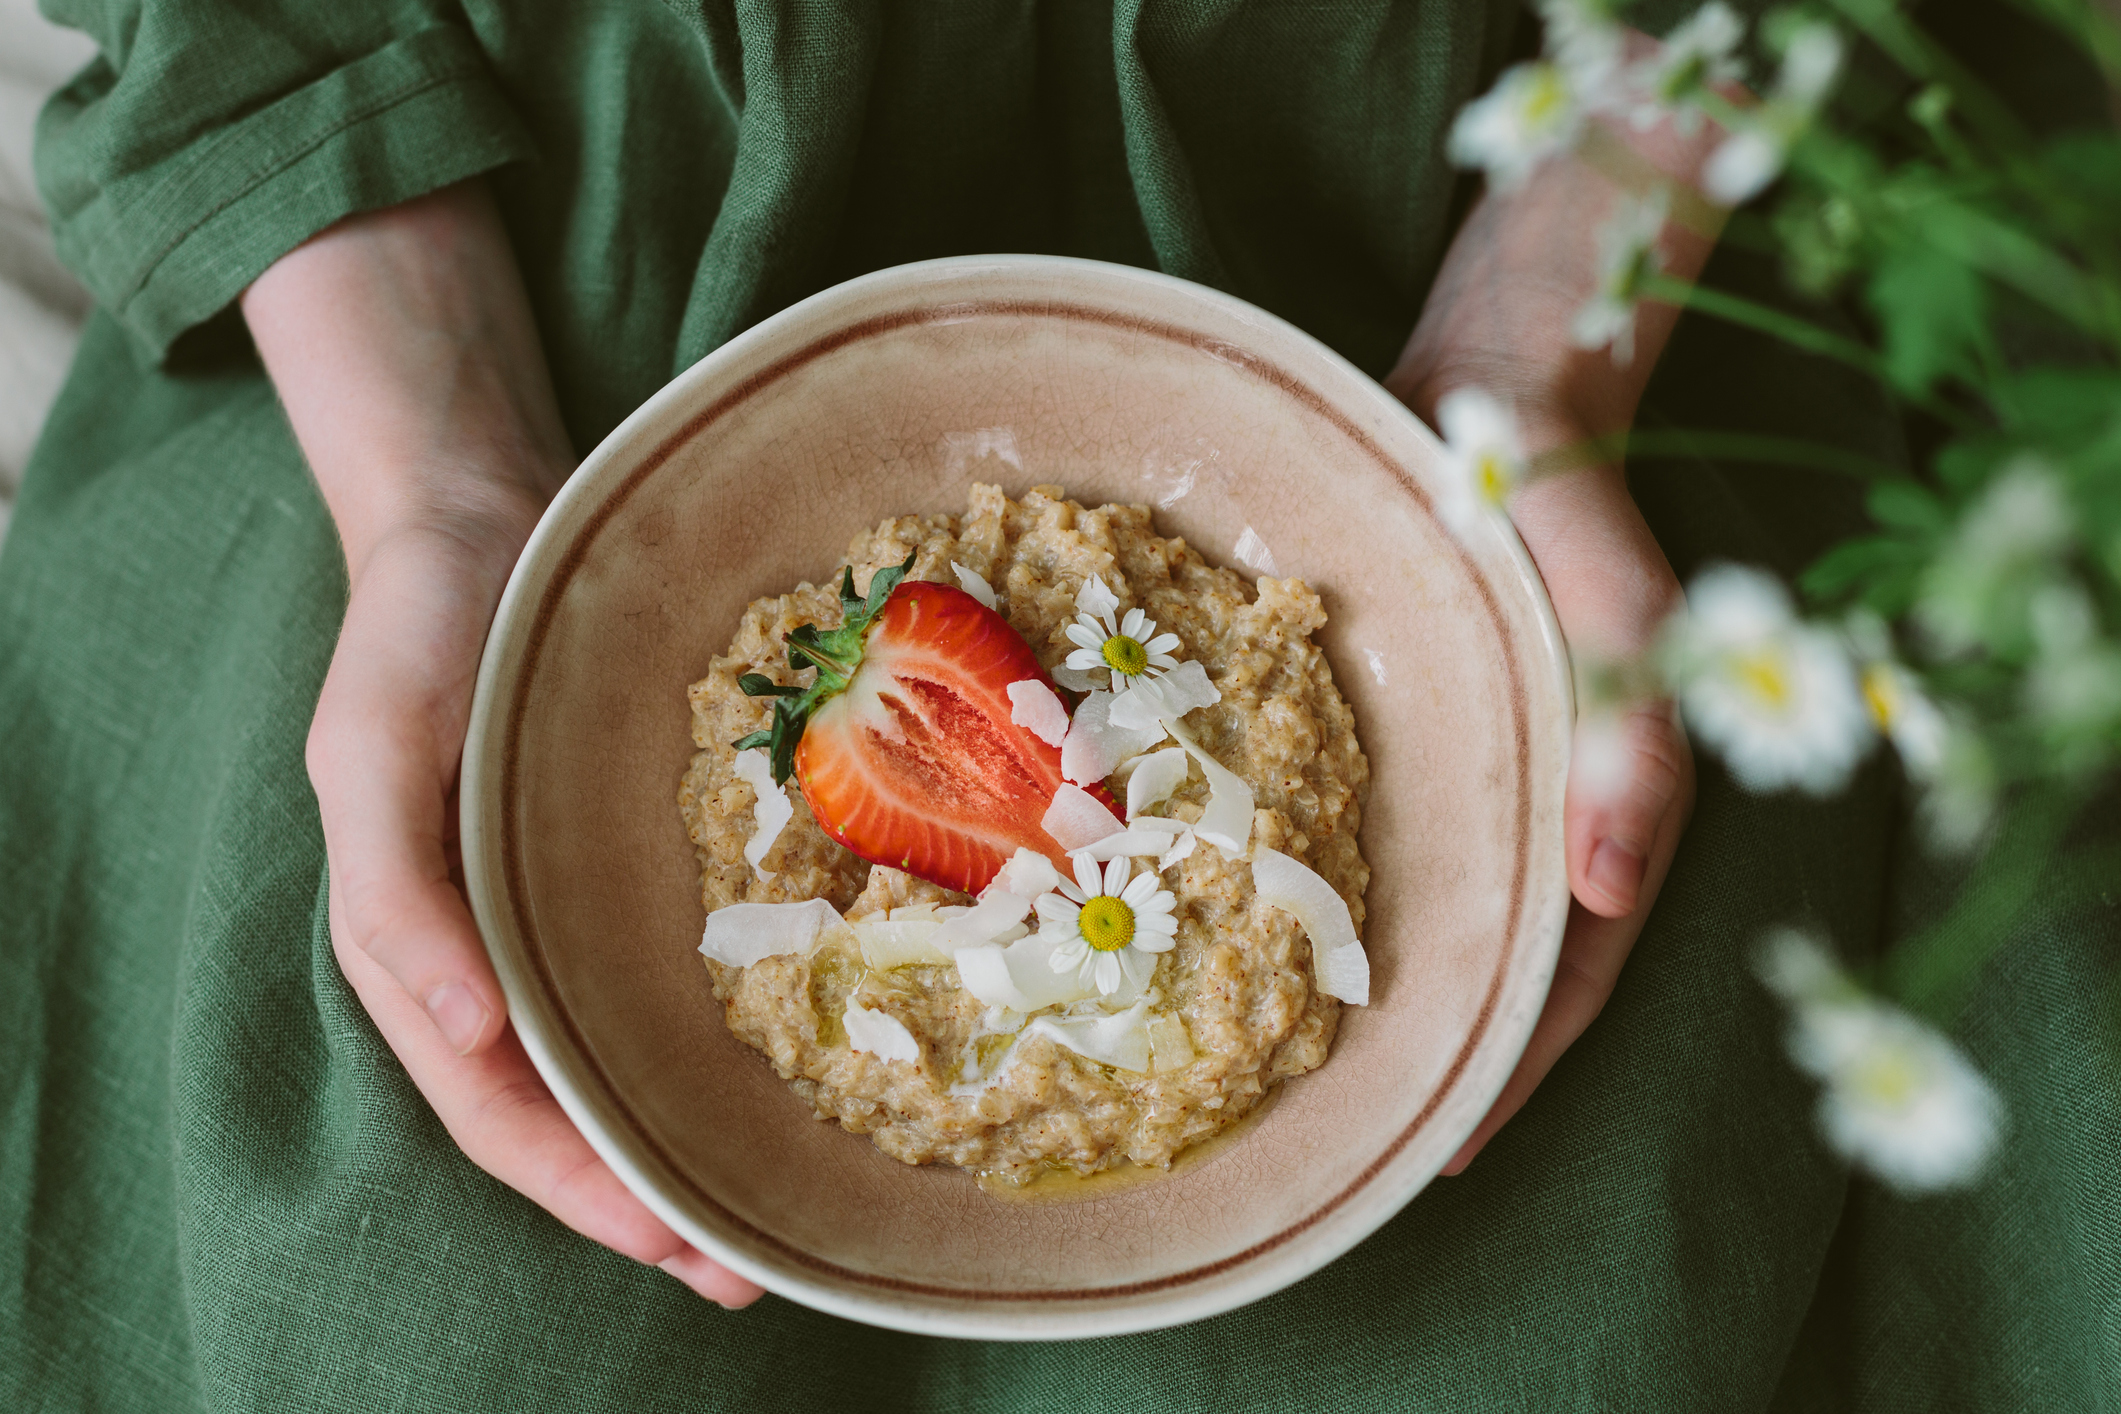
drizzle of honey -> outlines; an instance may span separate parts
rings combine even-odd
[[[1048,1169],[1021,1184],[999,1173],[981,1173],[974,1176],[979,1187],[991,1197],[1011,1202],[1039,1204],[1084,1202],[1104,1198],[1153,1182],[1160,1181],[1205,1164],[1247,1135],[1280,1098],[1282,1086],[1276,1083],[1249,1113],[1232,1125],[1181,1150],[1168,1168],[1149,1167],[1126,1160],[1086,1176],[1066,1167]]]

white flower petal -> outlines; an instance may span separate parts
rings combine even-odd
[[[1147,618],[1145,613],[1140,607],[1128,609],[1121,622],[1120,633],[1139,642],[1145,635],[1145,624],[1150,631],[1155,627]]]
[[[1092,961],[1092,978],[1100,994],[1108,996],[1117,990],[1126,978],[1118,955],[1108,952],[1099,955]]]
[[[870,1010],[857,1002],[848,1005],[841,1019],[852,1050],[872,1053],[885,1060],[897,1060],[917,1063],[920,1058],[919,1046],[912,1034],[898,1019],[880,1010]]]
[[[1705,192],[1720,205],[1733,207],[1743,204],[1768,186],[1781,171],[1785,155],[1782,141],[1762,129],[1748,128],[1733,134],[1717,147],[1702,170],[1702,185]]]
[[[826,900],[816,899],[787,903],[742,903],[725,906],[708,915],[699,952],[728,966],[747,967],[767,957],[788,954],[808,955],[828,929],[841,926],[840,914]]]
[[[1035,902],[1034,907],[1041,920],[1071,931],[1078,927],[1079,906],[1071,902],[1058,892],[1040,896]]]
[[[755,826],[743,854],[761,881],[770,880],[777,872],[764,869],[761,862],[793,815],[794,808],[783,786],[773,781],[769,753],[760,747],[737,752],[734,765],[735,775],[753,788],[755,796],[753,811]]]
[[[998,610],[998,602],[993,588],[983,576],[954,560],[951,567],[960,587],[989,610]]]
[[[1124,886],[1118,896],[1138,913],[1152,896],[1158,891],[1158,880],[1155,874],[1146,872],[1136,877],[1124,880]]]
[[[1180,645],[1179,637],[1172,633],[1166,632],[1157,635],[1143,643],[1143,648],[1152,655],[1167,654]]]
[[[1088,674],[1101,674],[1108,671],[1100,653],[1092,649],[1077,649],[1069,654],[1063,663],[1066,667]],[[1094,676],[1088,679],[1093,688],[1100,679]]]
[[[1004,946],[992,945],[960,949],[955,958],[964,989],[985,1005],[1005,1007],[1028,1015],[1053,1005],[1079,1001],[1095,994],[1096,988],[1073,973],[1056,973],[1049,961],[1056,948],[1080,939],[1059,940],[1041,931]]]
[[[1102,647],[1109,637],[1097,626],[1079,622],[1068,626],[1065,636],[1080,649],[1097,656],[1098,661],[1102,663]]]
[[[1097,862],[1086,853],[1078,853],[1071,859],[1076,881],[1087,899],[1102,895],[1102,875]]]
[[[1006,689],[1012,705],[1011,723],[1023,726],[1049,745],[1059,747],[1065,738],[1069,725],[1069,717],[1065,707],[1049,686],[1036,679],[1025,679],[1008,685]]]
[[[1114,728],[1145,731],[1181,718],[1197,708],[1215,705],[1221,701],[1221,694],[1208,678],[1205,668],[1198,661],[1187,661],[1158,677],[1137,679],[1128,692],[1114,701],[1109,710],[1109,720]]]

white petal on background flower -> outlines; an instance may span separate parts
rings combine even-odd
[[[1077,708],[1061,747],[1061,768],[1064,779],[1083,785],[1097,784],[1109,777],[1121,762],[1159,745],[1168,735],[1160,723],[1138,727],[1117,727],[1110,721],[1115,699],[1109,692],[1092,691]]]
[[[1629,67],[1626,82],[1630,91],[1643,97],[1630,114],[1637,129],[1646,129],[1669,116],[1682,136],[1691,136],[1702,120],[1699,99],[1705,90],[1743,77],[1735,52],[1744,37],[1745,20],[1721,0],[1708,0],[1688,19],[1666,35],[1657,53]]]
[[[1617,96],[1616,85],[1626,38],[1615,18],[1615,7],[1604,0],[1541,0],[1537,7],[1543,23],[1546,55],[1562,69],[1587,107],[1596,110],[1609,106]]]
[[[1457,165],[1484,170],[1492,187],[1506,191],[1521,185],[1541,163],[1572,148],[1584,127],[1586,108],[1568,71],[1556,63],[1541,60],[1517,64],[1504,72],[1489,92],[1460,110],[1447,139],[1448,155]]]
[[[1928,843],[1947,854],[1963,854],[1984,840],[1997,812],[1999,785],[1996,769],[1985,742],[1970,726],[1949,720],[1938,769],[1929,781],[1920,805],[1920,816]]]
[[[1167,723],[1168,730],[1200,765],[1210,789],[1210,795],[1201,817],[1193,826],[1194,834],[1216,846],[1229,859],[1241,858],[1248,848],[1253,821],[1254,795],[1250,785],[1215,759],[1187,729],[1175,723]]]
[[[1147,1001],[1143,999],[1117,1015],[1079,1018],[1038,1017],[1031,1022],[1024,1034],[1048,1037],[1060,1045],[1090,1059],[1125,1071],[1148,1072],[1151,1059]]]
[[[1499,513],[1524,477],[1527,463],[1517,418],[1510,407],[1482,389],[1467,387],[1448,392],[1438,403],[1437,419],[1445,444],[1437,509],[1447,526],[1460,535],[1466,534],[1486,515]]]
[[[1314,979],[1320,992],[1354,1004],[1367,1004],[1369,998],[1370,964],[1355,931],[1350,911],[1344,898],[1321,875],[1293,857],[1262,847],[1253,852],[1252,871],[1256,893],[1263,901],[1294,916],[1312,945]]]
[[[989,610],[998,610],[998,602],[995,592],[989,583],[982,575],[953,560],[951,567],[960,587]]]
[[[1186,780],[1189,774],[1187,752],[1181,747],[1173,747],[1149,753],[1140,758],[1127,782],[1126,816],[1131,823],[1146,810],[1167,800]]]
[[[1662,258],[1656,246],[1668,214],[1669,194],[1660,186],[1648,197],[1624,197],[1598,232],[1599,255],[1596,292],[1575,314],[1570,331],[1577,347],[1591,350],[1611,345],[1615,362],[1625,367],[1632,361],[1634,332],[1642,284],[1662,269]]]
[[[1702,171],[1702,188],[1711,199],[1724,207],[1735,207],[1749,200],[1767,187],[1780,173],[1785,156],[1786,144],[1774,134],[1759,128],[1748,128],[1730,135],[1714,150]]]
[[[1841,70],[1846,54],[1846,42],[1835,27],[1822,22],[1813,22],[1802,26],[1790,36],[1784,51],[1778,82],[1777,96],[1808,111],[1816,109],[1826,98]]]
[[[788,954],[807,955],[829,929],[842,926],[841,917],[828,901],[817,899],[785,903],[737,903],[718,909],[708,915],[699,952],[729,966],[748,967],[767,957]]]
[[[1720,564],[1702,572],[1689,589],[1686,608],[1668,628],[1664,658],[1691,727],[1720,754],[1739,783],[1759,792],[1796,786],[1819,795],[1838,789],[1872,741],[1871,718],[1840,635],[1799,622],[1780,582],[1760,571]]]
[[[1066,851],[1080,850],[1125,828],[1098,799],[1075,785],[1064,783],[1057,791],[1040,825]]]
[[[1006,690],[1012,705],[1011,723],[1024,727],[1049,745],[1059,747],[1067,734],[1069,718],[1065,707],[1050,688],[1035,678],[1009,684]]]
[[[880,1010],[872,1010],[852,1001],[844,1012],[842,1022],[852,1050],[876,1054],[880,1059],[918,1062],[921,1057],[918,1043],[908,1029],[896,1018]]]
[[[1907,1196],[1965,1186],[1981,1173],[2000,1139],[2004,1111],[1993,1088],[1940,1032],[1856,987],[1820,943],[1792,930],[1781,930],[1770,939],[1761,959],[1761,976],[1791,1007],[1790,1055],[1799,1068],[1825,1083],[1817,1117],[1830,1146]]]
[[[1222,695],[1209,679],[1203,664],[1190,660],[1157,678],[1137,678],[1126,691],[1116,696],[1109,709],[1108,719],[1112,727],[1124,730],[1139,731],[1158,729],[1159,724],[1184,717],[1189,711],[1219,703]]]
[[[1914,614],[1934,647],[1947,654],[1964,652],[1980,645],[1998,608],[2020,602],[2031,587],[2054,572],[2054,563],[2077,538],[2076,517],[2065,488],[2053,468],[2036,456],[2015,458],[1963,512],[1949,542],[1924,575]]]
[[[755,826],[753,834],[745,847],[744,856],[761,881],[771,880],[777,872],[764,869],[761,862],[793,815],[793,805],[782,786],[773,781],[769,754],[762,748],[752,748],[736,753],[734,768],[736,776],[752,788],[755,795],[753,811]]]

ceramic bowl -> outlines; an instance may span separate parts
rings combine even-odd
[[[1566,911],[1562,808],[1571,708],[1565,652],[1540,580],[1510,528],[1499,520],[1461,544],[1431,509],[1440,444],[1398,401],[1316,340],[1238,300],[1142,270],[1054,258],[990,257],[900,266],[832,288],[756,326],[673,380],[597,447],[545,514],[505,591],[479,675],[462,787],[464,857],[472,901],[525,1046],[569,1115],[631,1189],[696,1247],[790,1300],[880,1326],[967,1337],[1046,1339],[1114,1334],[1198,1319],[1261,1297],[1314,1271],[1379,1227],[1420,1191],[1469,1134],[1511,1072],[1546,995]],[[691,754],[687,695],[752,599],[827,576],[853,534],[892,513],[963,510],[972,481],[1060,485],[1081,503],[1151,503],[1160,530],[1245,573],[1300,577],[1320,592],[1331,617],[1322,639],[1374,772],[1359,840],[1374,872],[1367,896],[1373,1003],[1346,1009],[1328,1064],[1295,1082],[1239,1139],[1165,1176],[1060,1203],[998,1200],[955,1168],[907,1166],[817,1119],[760,1057],[729,1035],[696,948],[703,921],[697,862],[675,802]]]

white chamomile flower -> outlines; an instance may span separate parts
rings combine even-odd
[[[1780,174],[1792,142],[1808,127],[1840,71],[1847,47],[1839,32],[1827,23],[1812,22],[1802,25],[1789,37],[1775,90],[1766,101],[1748,113],[1744,125],[1724,140],[1704,166],[1701,185],[1711,198],[1726,206],[1737,206],[1760,192]]]
[[[1922,689],[1916,676],[1895,657],[1889,632],[1883,620],[1865,609],[1851,615],[1845,631],[1858,668],[1860,690],[1878,731],[1891,742],[1911,777],[1920,781],[1934,781],[1943,763],[1949,727],[1941,710]]]
[[[1721,564],[1701,573],[1689,591],[1686,609],[1668,627],[1662,653],[1689,724],[1721,754],[1738,782],[1758,792],[1796,786],[1824,795],[1841,786],[1870,743],[1873,725],[1840,636],[1800,622],[1781,583],[1761,571]]]
[[[1915,616],[1938,648],[1950,654],[1968,651],[1981,643],[2015,611],[2023,611],[2035,584],[2049,575],[2054,561],[2075,539],[2077,524],[2067,493],[2056,473],[2037,457],[2023,456],[2008,466],[1963,513],[1952,539],[1922,579]]]
[[[1038,898],[1034,906],[1040,921],[1040,935],[1056,943],[1049,962],[1054,973],[1074,972],[1102,995],[1114,994],[1126,982],[1137,989],[1146,985],[1156,965],[1156,956],[1173,948],[1177,924],[1174,894],[1159,887],[1160,877],[1152,870],[1130,879],[1131,861],[1124,857],[1114,859],[1102,868],[1084,852],[1072,856],[1076,880]]]
[[[1669,116],[1680,135],[1693,136],[1702,121],[1701,98],[1719,84],[1738,80],[1744,72],[1735,52],[1744,37],[1745,23],[1738,13],[1720,0],[1710,0],[1665,38],[1658,53],[1631,65],[1624,81],[1633,102],[1629,118],[1637,129],[1648,129]]]
[[[1599,109],[1609,96],[1620,71],[1625,42],[1624,33],[1615,16],[1615,7],[1606,0],[1541,0],[1537,7],[1544,27],[1544,54],[1558,66],[1588,108]]]
[[[1589,351],[1611,345],[1613,361],[1625,367],[1632,359],[1637,310],[1643,284],[1664,267],[1657,245],[1669,208],[1669,193],[1661,186],[1646,197],[1624,197],[1598,233],[1599,258],[1597,291],[1577,312],[1570,327],[1574,344]]]
[[[1119,616],[1117,598],[1098,575],[1091,577],[1076,596],[1077,621],[1067,628],[1067,638],[1077,646],[1065,660],[1066,667],[1081,672],[1109,671],[1113,694],[1124,694],[1136,680],[1155,678],[1178,665],[1171,651],[1180,645],[1177,635],[1157,632],[1157,625],[1138,606]]]
[[[1521,432],[1512,408],[1478,388],[1460,388],[1445,395],[1437,405],[1437,419],[1446,445],[1438,510],[1446,525],[1460,536],[1469,533],[1484,516],[1503,512],[1509,497],[1526,477],[1527,463]]]
[[[1572,149],[1583,129],[1588,112],[1576,80],[1561,63],[1545,59],[1521,63],[1505,71],[1490,92],[1461,109],[1450,131],[1446,151],[1459,166],[1482,169],[1495,189],[1508,191],[1521,185],[1544,161]]]
[[[2002,1127],[2002,1104],[1992,1087],[1942,1034],[1903,1011],[1863,992],[1839,967],[1818,941],[1794,930],[1783,930],[1770,939],[1759,962],[1762,979],[1791,1006],[1790,1054],[1797,1067],[1824,1083],[1817,1117],[1830,1146],[1901,1193],[1909,1196],[1962,1186],[1976,1177],[1995,1149]]]

